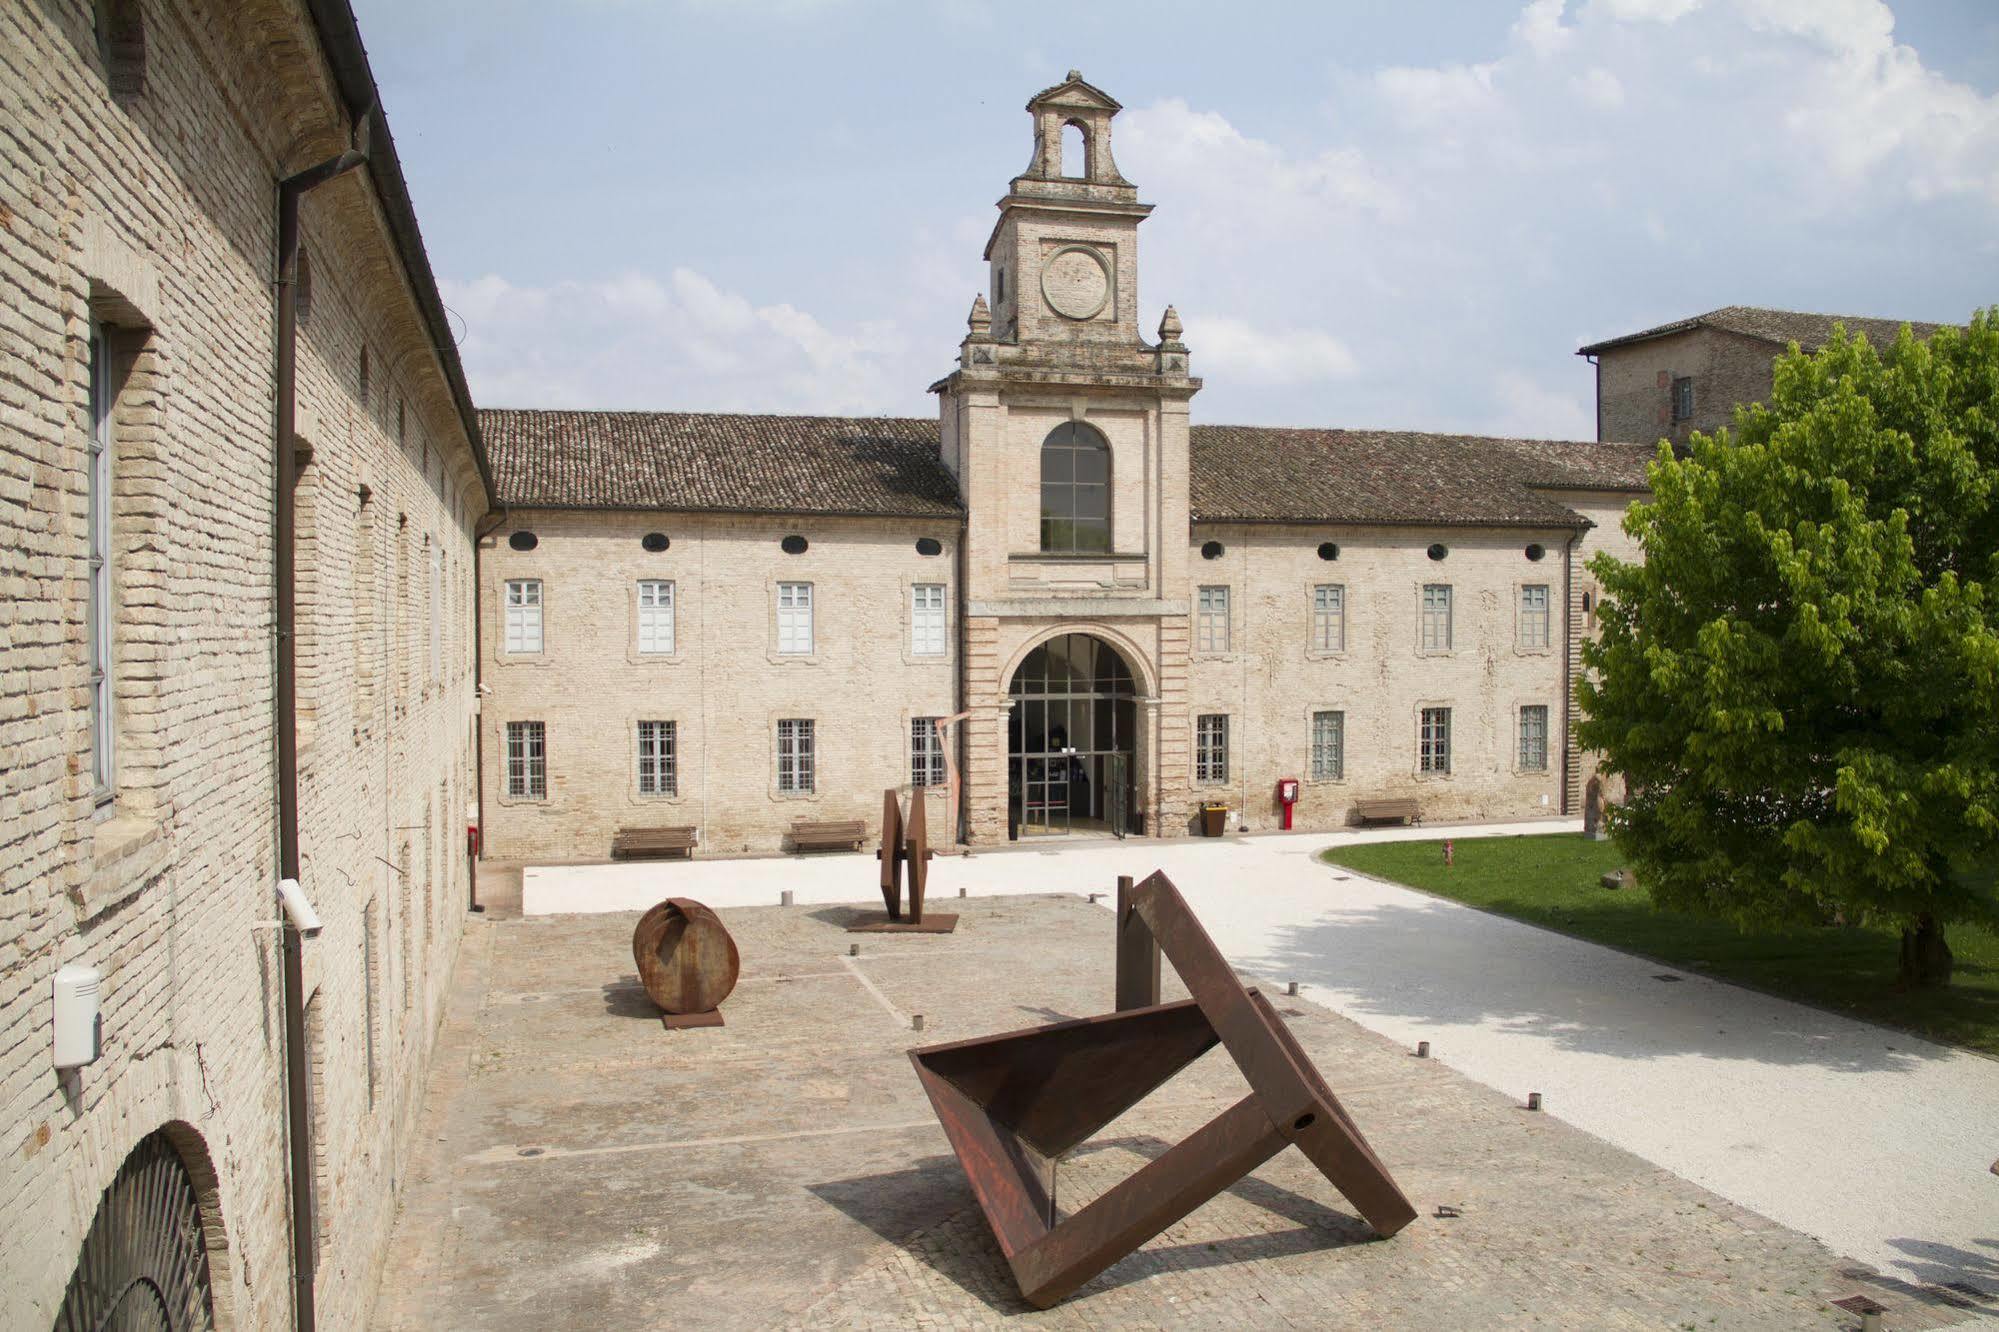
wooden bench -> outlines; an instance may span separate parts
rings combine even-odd
[[[1401,822],[1413,825],[1421,820],[1418,802],[1413,798],[1376,798],[1356,801],[1354,811],[1359,822]]]
[[[867,835],[865,822],[859,820],[845,821],[799,821],[793,823],[790,834],[795,851],[847,848],[859,850]]]
[[[691,826],[624,828],[615,833],[611,852],[614,859],[644,858],[675,854],[691,859],[697,841],[695,828]]]

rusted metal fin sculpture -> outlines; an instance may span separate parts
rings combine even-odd
[[[723,1026],[719,1005],[733,990],[741,968],[738,951],[726,928],[708,907],[690,899],[668,898],[648,910],[636,925],[632,943],[635,964],[645,992],[662,1011],[662,1023],[668,1030]]]
[[[1266,998],[1242,984],[1170,881],[1158,872],[1139,885],[1119,880],[1117,1013],[914,1050],[909,1055],[1026,1301],[1049,1308],[1286,1147],[1295,1144],[1383,1237],[1394,1234],[1416,1217],[1413,1209]],[[1225,1047],[1251,1087],[1251,1094],[1070,1217],[1057,1219],[1054,1162],[1218,1043]],[[1171,1005],[1157,1003],[1162,952],[1193,996]]]
[[[933,854],[927,835],[926,799],[922,787],[913,790],[907,822],[903,820],[895,787],[885,789],[881,845],[877,853],[880,864],[880,884],[886,913],[863,913],[847,926],[849,932],[880,933],[952,933],[959,917],[955,914],[924,913],[929,865]],[[905,914],[902,903],[902,878],[907,871],[910,910]]]

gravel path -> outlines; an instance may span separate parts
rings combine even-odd
[[[1441,828],[1334,835],[1271,835],[1212,840],[1066,842],[1058,848],[1012,849],[934,861],[930,899],[942,910],[955,895],[1112,890],[1117,873],[1168,872],[1238,969],[1271,982],[1299,980],[1313,999],[1397,1041],[1431,1040],[1434,1058],[1516,1098],[1541,1091],[1548,1112],[1898,1279],[1921,1285],[1959,1283],[1980,1292],[1972,1307],[1999,1314],[1999,1138],[1999,1062],[1774,998],[1319,864],[1314,854],[1340,841],[1437,837]],[[691,896],[716,907],[775,903],[787,887],[799,905],[864,901],[874,895],[872,854],[828,857],[527,869],[522,880],[526,914],[639,909],[667,895]],[[1578,825],[1544,823],[1449,830],[1456,837],[1558,831]]]

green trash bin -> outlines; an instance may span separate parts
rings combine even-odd
[[[1225,804],[1205,804],[1202,809],[1203,831],[1206,837],[1222,837],[1225,833],[1228,808]]]

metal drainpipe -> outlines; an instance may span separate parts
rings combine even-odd
[[[473,611],[474,687],[474,762],[475,796],[479,834],[479,849],[476,856],[470,856],[468,887],[468,909],[474,913],[486,910],[478,901],[476,878],[477,862],[485,856],[485,814],[483,768],[483,749],[484,723],[482,683],[483,673],[482,625],[483,613],[483,585],[481,567],[481,548],[483,541],[508,520],[510,510],[503,506],[489,512],[474,528]]]
[[[1572,666],[1574,646],[1573,631],[1573,549],[1581,533],[1572,531],[1564,545],[1564,650],[1562,662],[1563,702],[1562,718],[1563,722],[1562,773],[1560,812],[1565,818],[1571,814],[1570,797],[1572,766],[1573,685]]]
[[[366,163],[372,106],[359,113],[349,150],[279,182],[278,215],[275,441],[276,480],[274,544],[276,785],[280,878],[300,878],[298,795],[295,607],[296,367],[296,271],[299,242],[299,201],[305,193]],[[285,1066],[295,1327],[301,1332],[313,1332],[316,1325],[316,1220],[311,1157],[312,1119],[305,1039],[303,940],[282,909],[282,995],[285,1012]]]
[[[954,713],[967,712],[968,631],[966,608],[968,604],[967,577],[967,539],[969,531],[969,513],[961,519],[956,555],[957,638],[958,658],[954,681]],[[960,774],[957,825],[951,833],[960,846],[968,845],[969,809],[964,778],[968,754],[967,741],[968,727],[962,720],[956,728],[957,767]]]

